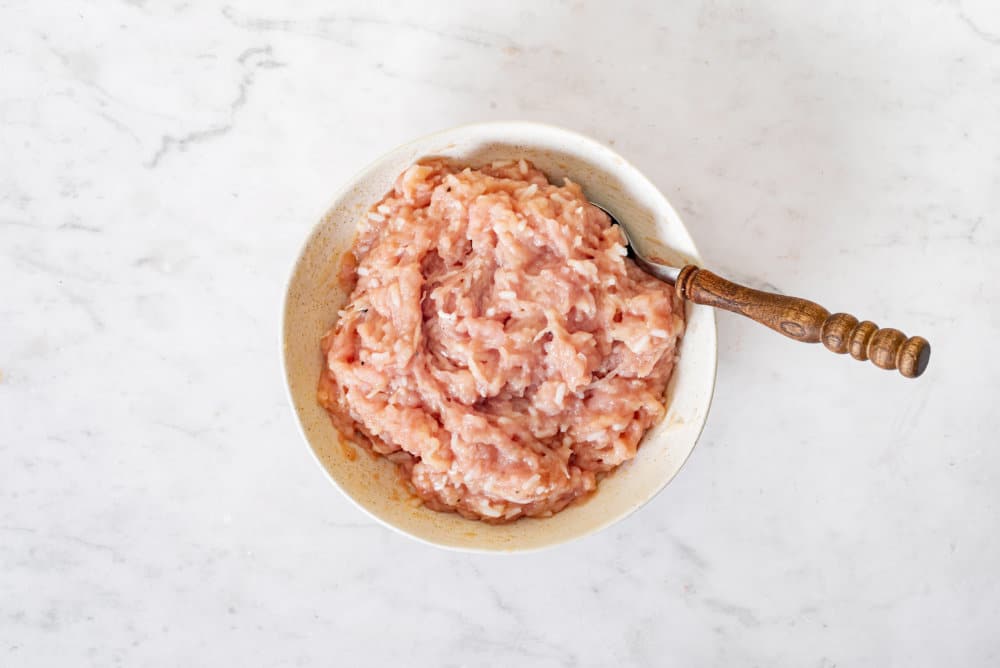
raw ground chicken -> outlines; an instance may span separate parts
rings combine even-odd
[[[578,184],[552,185],[541,172],[523,160],[464,170],[436,160],[411,166],[398,179],[392,191],[367,214],[345,266],[355,288],[334,327],[321,340],[326,362],[318,396],[346,438],[361,442],[396,462],[426,506],[494,523],[525,516],[548,516],[593,491],[602,476],[635,456],[641,437],[664,413],[664,395],[683,328],[683,310],[672,289],[643,273],[628,258],[618,231],[603,212],[589,204]]]

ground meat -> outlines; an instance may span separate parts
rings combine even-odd
[[[494,522],[551,514],[593,491],[601,476],[635,456],[642,435],[664,412],[664,391],[674,364],[677,341],[683,330],[683,310],[670,288],[643,273],[627,258],[621,235],[603,212],[588,203],[580,187],[568,180],[556,187],[528,162],[497,162],[480,169],[458,168],[440,160],[415,164],[399,177],[392,191],[366,214],[348,261],[355,283],[348,303],[320,344],[326,360],[318,395],[344,435],[395,461],[427,507]]]

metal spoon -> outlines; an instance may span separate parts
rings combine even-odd
[[[628,254],[643,271],[674,287],[679,297],[692,303],[716,307],[746,316],[795,340],[812,343],[822,341],[826,348],[838,354],[850,353],[857,360],[869,360],[882,369],[898,369],[904,377],[914,378],[922,374],[928,365],[931,345],[925,338],[917,336],[907,338],[901,331],[891,328],[880,328],[872,321],[861,321],[845,312],[832,314],[821,306],[808,300],[756,290],[730,281],[691,264],[681,267],[675,267],[642,254],[632,243],[626,227],[607,208],[593,204],[608,215],[613,224],[617,225],[626,243]]]

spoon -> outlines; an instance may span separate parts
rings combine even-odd
[[[675,288],[678,297],[696,304],[712,306],[743,315],[795,340],[811,343],[822,341],[826,348],[838,354],[850,353],[855,359],[862,361],[870,359],[874,365],[887,370],[898,369],[903,376],[913,378],[920,376],[929,364],[930,343],[921,336],[908,337],[894,328],[880,328],[872,321],[861,321],[846,312],[832,314],[820,305],[804,299],[761,291],[737,284],[691,264],[681,267],[671,266],[661,259],[643,255],[632,243],[626,228],[611,212],[599,205],[593,204],[608,215],[613,224],[617,225],[626,243],[628,254],[642,270]]]

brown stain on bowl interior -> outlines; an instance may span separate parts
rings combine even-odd
[[[353,462],[357,460],[358,454],[356,449],[342,438],[339,442],[342,453],[347,460]]]
[[[659,239],[649,236],[643,236],[643,248],[645,255],[650,261],[672,267],[682,267],[690,263],[689,261],[679,253],[665,246]]]
[[[669,427],[678,426],[684,425],[686,422],[683,417],[677,414],[668,414],[666,421],[665,426],[669,428]]]
[[[346,293],[350,293],[354,288],[357,282],[358,277],[357,272],[358,266],[358,262],[357,258],[353,252],[349,250],[343,253],[338,262],[330,263],[337,266],[336,283],[331,285],[339,286]]]

